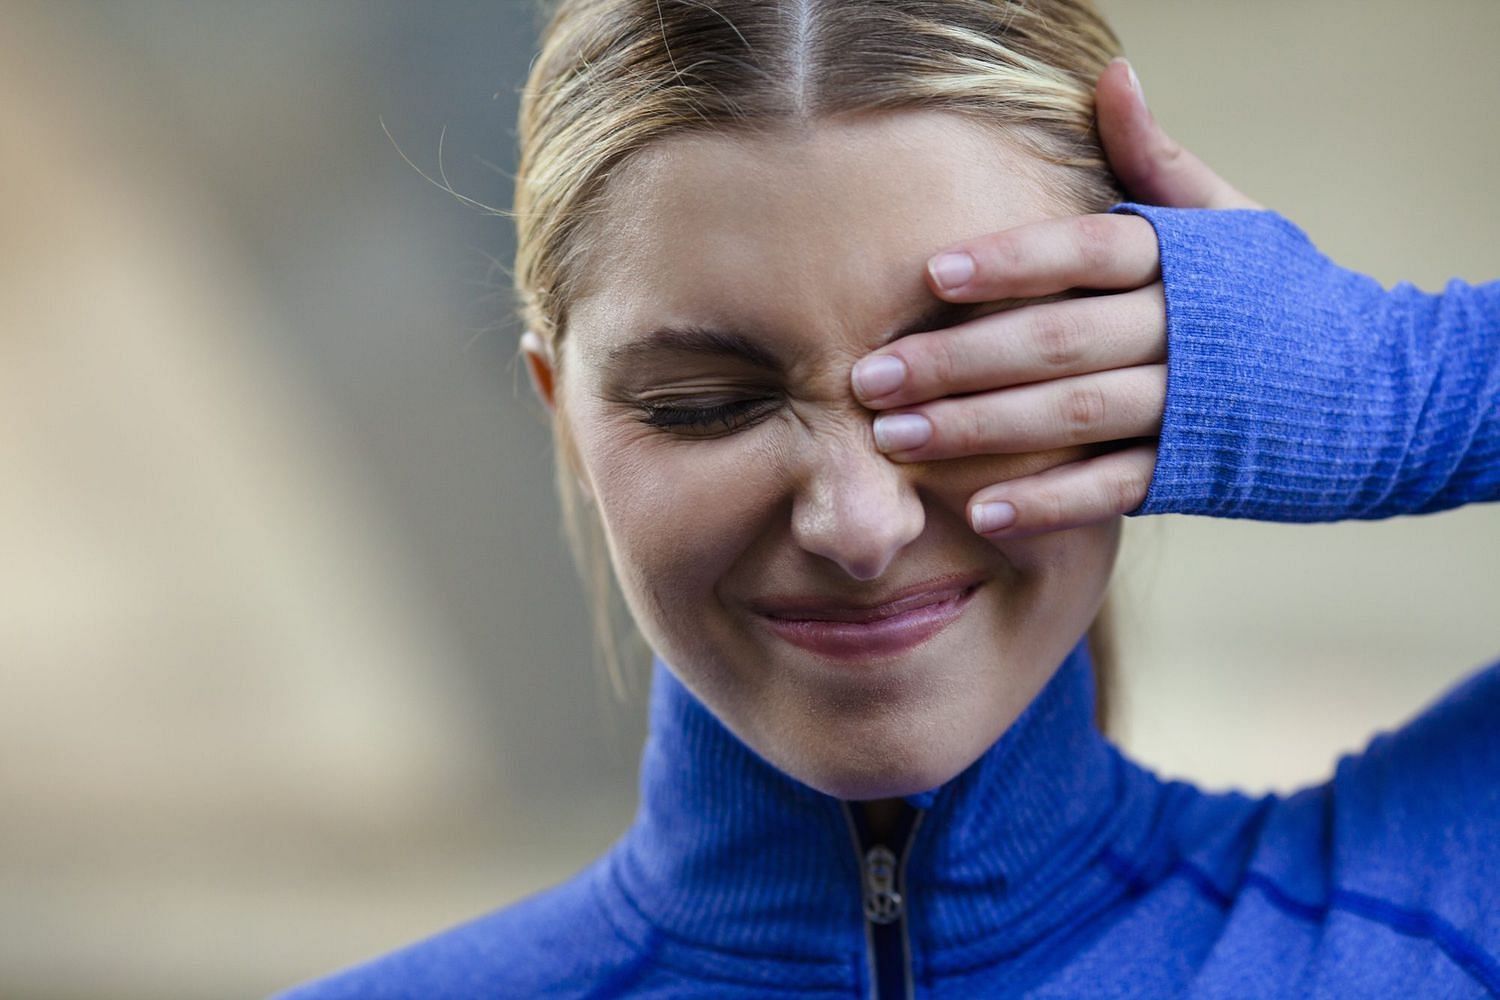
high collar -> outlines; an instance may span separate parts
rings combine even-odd
[[[613,883],[632,911],[669,940],[742,955],[772,955],[810,962],[835,960],[863,940],[860,861],[846,805],[776,768],[730,732],[657,656],[653,658],[650,731],[641,766],[641,801],[634,822],[613,852]],[[1106,844],[1140,830],[1153,780],[1121,758],[1094,725],[1095,678],[1086,639],[1081,638],[1031,704],[976,761],[944,785],[905,798],[922,813],[908,850],[905,878],[913,931],[926,949],[961,951],[982,941],[987,950],[1014,948],[1081,912],[1106,884],[1096,860]]]

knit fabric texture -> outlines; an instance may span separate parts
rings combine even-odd
[[[1329,779],[1288,795],[1211,792],[1160,777],[1126,758],[1093,725],[1093,671],[1082,636],[1037,697],[978,760],[944,785],[905,798],[919,818],[900,874],[911,997],[1500,997],[1500,661],[1483,667],[1399,727],[1340,759]],[[1441,296],[1379,283],[1331,264],[1292,224],[1271,212],[1175,210],[1121,204],[1152,222],[1161,246],[1169,325],[1168,397],[1155,476],[1139,514],[1169,512],[1301,522],[1414,514],[1500,497],[1500,286],[1451,283]],[[281,994],[283,1000],[509,997],[874,997],[876,975],[859,848],[849,806],[781,772],[735,736],[656,657],[638,814],[612,848],[564,883],[392,953]]]
[[[1426,513],[1500,497],[1500,281],[1473,287],[1455,278],[1437,295],[1403,282],[1388,291],[1373,279],[1337,265],[1320,253],[1300,228],[1273,211],[1175,209],[1123,202],[1111,211],[1141,215],[1157,230],[1168,317],[1168,383],[1158,460],[1148,495],[1132,515],[1174,513],[1288,522],[1318,522]]]

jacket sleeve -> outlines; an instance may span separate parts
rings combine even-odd
[[[1179,209],[1123,203],[1110,210],[1143,216],[1154,226],[1160,248],[1168,327],[1167,393],[1157,461],[1147,497],[1130,515],[1172,513],[1291,522],[1373,519],[1433,512],[1469,503],[1500,500],[1500,281],[1475,286],[1453,279],[1440,294],[1428,294],[1405,282],[1387,290],[1374,279],[1338,266],[1322,254],[1298,227],[1272,211]]]

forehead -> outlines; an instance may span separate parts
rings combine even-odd
[[[1047,173],[1058,169],[1032,158],[1011,141],[957,115],[932,111],[906,111],[821,121],[805,129],[767,136],[689,135],[671,137],[643,150],[610,178],[580,296],[572,310],[574,333],[606,345],[663,322],[732,322],[752,316],[760,327],[808,331],[864,330],[870,343],[880,338],[870,324],[916,312],[934,300],[922,277],[926,259],[934,252],[961,240],[1060,214]]]

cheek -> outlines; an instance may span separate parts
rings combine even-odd
[[[1016,713],[1035,695],[1050,674],[1044,667],[1060,662],[1098,614],[1106,595],[1119,546],[1123,517],[1113,517],[1106,521],[1069,530],[1035,536],[997,545],[1011,564],[1022,568],[1017,586],[1003,594],[1006,641],[1018,654],[1014,662],[1031,666],[1024,677],[1013,677],[1007,683]]]
[[[650,640],[664,639],[657,626],[679,633],[687,620],[702,624],[702,612],[715,598],[715,585],[767,529],[768,520],[784,501],[786,483],[769,435],[742,434],[702,440],[678,438],[628,417],[579,421],[579,454],[588,470],[616,572],[629,604]]]
[[[1098,569],[1102,562],[1106,576],[1113,563],[1113,550],[1118,541],[1118,525],[1103,524],[1024,538],[987,540],[971,531],[968,519],[968,504],[978,491],[1012,480],[1033,475],[1096,454],[1092,446],[1077,446],[1036,452],[971,456],[906,465],[915,486],[944,508],[962,534],[976,544],[996,550],[1019,578],[1037,575],[1050,576],[1076,566],[1075,572]]]
[[[1118,551],[1123,519],[1118,517],[1072,529],[1013,539],[985,539],[968,528],[967,503],[978,491],[1009,480],[1035,475],[1051,468],[1086,458],[1096,452],[1086,446],[1021,454],[976,456],[921,464],[915,473],[926,490],[949,510],[955,531],[987,554],[997,570],[997,584],[989,596],[997,630],[993,639],[1010,653],[1004,685],[1019,684],[1004,695],[1028,695],[1046,679],[1039,674],[1018,676],[1021,665],[1058,663],[1092,621],[1104,599]]]
[[[1103,522],[1007,542],[992,543],[1035,582],[1032,592],[1038,602],[1031,612],[1043,618],[1058,617],[1069,623],[1078,618],[1080,629],[1090,621],[1101,602],[1113,570],[1118,550],[1123,518],[1113,517]]]
[[[584,408],[570,417],[580,455],[590,480],[618,579],[638,624],[657,649],[679,649],[689,635],[707,642],[718,583],[732,576],[735,564],[778,536],[777,520],[788,521],[794,485],[788,473],[791,441],[766,427],[712,439],[679,438],[603,408]],[[969,565],[986,562],[995,567],[1007,629],[1057,634],[1084,628],[1102,599],[1118,545],[1120,520],[1018,540],[987,541],[968,529],[966,502],[977,490],[1088,456],[1088,448],[1070,448],[1024,454],[979,456],[926,463],[904,463],[913,487],[947,510],[947,527],[928,541],[952,553],[967,545],[975,547]]]

